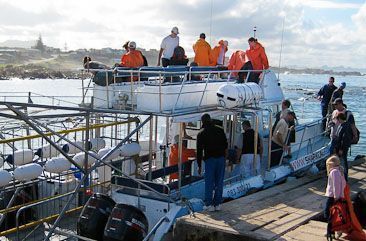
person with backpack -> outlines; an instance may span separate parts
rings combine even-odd
[[[330,129],[330,135],[331,141],[330,150],[330,154],[334,154],[335,152],[334,146],[335,144],[335,135],[337,131],[338,125],[339,127],[339,122],[337,118],[338,114],[341,113],[345,114],[346,118],[346,121],[349,123],[352,130],[352,144],[357,144],[359,138],[359,134],[357,129],[355,125],[355,122],[354,117],[351,111],[347,110],[343,101],[341,98],[337,98],[333,103],[334,109],[335,109],[332,113],[331,119],[327,125]]]
[[[346,121],[346,116],[344,113],[340,113],[337,115],[337,119],[339,123],[339,125],[337,128],[334,139],[334,146],[335,152],[341,159],[343,163],[345,180],[348,180],[348,164],[347,157],[348,151],[351,145],[352,137],[352,130],[350,126],[350,123]]]
[[[330,209],[335,202],[340,199],[344,197],[344,190],[346,186],[346,182],[343,169],[340,164],[340,160],[338,156],[332,154],[326,161],[326,166],[328,178],[326,190],[325,195],[327,199],[324,212],[324,217],[329,223],[331,220]],[[328,224],[327,232],[327,236],[332,235],[334,238],[335,233],[331,231],[331,225]]]
[[[254,176],[260,174],[261,162],[261,157],[263,153],[263,146],[261,138],[257,134],[257,149],[255,152],[255,131],[251,127],[250,120],[244,120],[242,123],[243,132],[238,138],[236,143],[237,151],[240,161],[240,173],[244,173],[244,177],[249,177]],[[254,161],[255,158],[255,163]]]

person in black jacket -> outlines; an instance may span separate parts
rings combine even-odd
[[[238,138],[235,143],[237,150],[240,162],[240,173],[245,175],[243,177],[249,177],[261,174],[260,173],[261,161],[261,157],[263,153],[262,145],[263,146],[261,139],[257,133],[257,149],[255,152],[255,131],[251,127],[250,120],[244,120],[242,123],[243,132]],[[254,161],[255,158],[255,163]]]
[[[326,126],[327,119],[326,118],[328,111],[328,107],[329,103],[331,100],[333,92],[338,88],[334,85],[334,77],[330,77],[329,79],[329,83],[323,86],[319,91],[317,95],[317,97],[320,101],[321,99],[321,108],[323,120],[322,122],[323,126],[323,130],[325,130]]]
[[[225,158],[227,150],[228,144],[226,136],[223,129],[221,127],[214,125],[209,114],[205,113],[207,114],[202,115],[201,119],[203,127],[200,131],[197,136],[197,155],[198,171],[201,175],[201,168],[202,160],[206,161],[205,162],[205,204],[209,211],[219,211],[222,200],[223,189],[223,185],[225,170]],[[212,196],[214,191],[214,197]]]
[[[340,124],[339,125],[336,131],[335,136],[335,147],[336,153],[341,159],[342,160],[345,174],[345,178],[348,182],[348,166],[347,157],[348,151],[351,145],[352,137],[352,130],[350,124],[347,120],[347,118],[346,114],[342,113],[338,113],[337,118]]]

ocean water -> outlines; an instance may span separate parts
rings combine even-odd
[[[81,80],[67,79],[37,79],[33,80],[25,79],[13,79],[0,81],[1,86],[0,95],[0,100],[15,101],[27,101],[27,92],[32,92],[32,99],[38,102],[41,98],[37,101],[38,96],[57,96],[51,99],[55,104],[66,105],[73,103],[81,103],[82,84]],[[291,100],[294,110],[299,118],[306,120],[316,119],[321,117],[320,102],[314,96],[322,86],[328,82],[329,75],[293,75],[279,75],[282,88],[286,97]],[[351,151],[353,157],[360,154],[366,154],[366,117],[364,114],[366,110],[366,76],[361,77],[351,76],[335,76],[335,84],[338,85],[342,82],[346,82],[347,85],[345,90],[344,101],[347,105],[354,115],[357,126],[361,133],[360,143],[352,146]],[[84,82],[87,86],[87,81]]]

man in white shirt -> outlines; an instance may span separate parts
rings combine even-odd
[[[174,50],[178,45],[179,47],[179,36],[178,38],[179,31],[177,27],[173,27],[171,31],[171,34],[166,37],[162,40],[161,47],[159,52],[158,63],[157,65],[160,66],[161,61],[162,62],[162,66],[165,67],[169,65],[169,62],[172,56],[173,56]]]

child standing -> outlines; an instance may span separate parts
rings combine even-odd
[[[346,180],[345,180],[343,168],[340,165],[340,160],[338,156],[334,155],[333,155],[326,160],[326,167],[328,176],[328,180],[326,190],[325,196],[327,196],[328,197],[325,208],[324,215],[325,219],[329,221],[330,215],[330,208],[334,203],[336,201],[341,198],[344,198],[344,191],[346,184]]]

